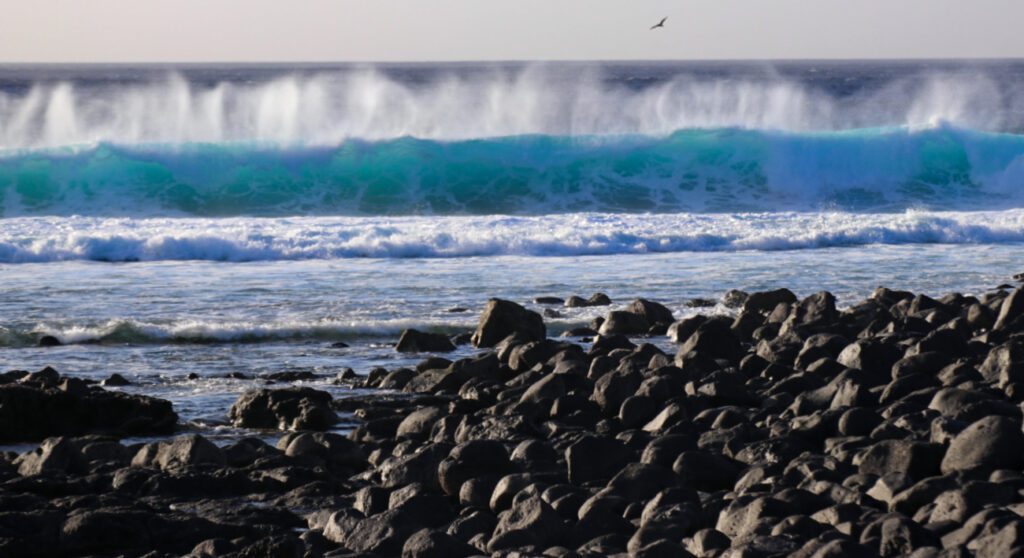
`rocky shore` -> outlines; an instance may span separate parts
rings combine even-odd
[[[177,418],[168,402],[106,389],[49,370],[0,374],[0,442],[40,441],[32,451],[0,455],[0,556],[355,556],[454,557],[465,556],[798,557],[881,556],[1024,556],[1024,289],[995,291],[979,298],[953,294],[937,299],[879,287],[869,299],[840,311],[828,291],[799,299],[788,290],[727,294],[722,302],[738,309],[731,315],[697,315],[681,321],[657,302],[639,299],[563,339],[548,338],[543,316],[511,301],[490,300],[469,340],[479,351],[474,357],[452,360],[442,357],[462,340],[407,330],[396,349],[425,356],[415,369],[379,369],[337,380],[378,391],[341,400],[307,386],[245,392],[227,414],[236,427],[282,431],[276,446],[250,437],[221,448],[199,435],[173,431]],[[605,305],[612,301],[598,297],[537,300],[544,304]],[[348,436],[333,432],[341,413],[361,422]],[[159,442],[125,444],[122,436],[162,436]],[[677,345],[671,353],[652,343],[667,338]]]

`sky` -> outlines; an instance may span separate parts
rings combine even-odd
[[[857,58],[1024,58],[1024,40],[1019,29],[1024,19],[1024,2],[1015,0],[495,0],[5,0],[0,21],[0,62],[272,62],[517,60],[853,59]],[[664,29],[648,29],[667,15]]]

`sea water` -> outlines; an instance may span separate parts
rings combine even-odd
[[[1024,254],[1024,62],[642,63],[456,64],[299,66],[0,66],[0,370],[49,367],[98,381],[116,372],[134,382],[124,390],[169,398],[188,426],[223,440],[242,434],[226,425],[226,411],[241,392],[267,385],[266,374],[311,371],[317,378],[302,382],[343,397],[352,391],[331,381],[340,371],[413,366],[422,356],[395,353],[393,344],[406,327],[451,334],[472,330],[488,297],[503,297],[542,311],[533,298],[607,293],[618,307],[639,296],[663,302],[680,318],[697,312],[727,313],[725,306],[693,308],[692,299],[718,299],[726,290],[788,287],[801,296],[828,289],[845,305],[859,301],[880,284],[929,294],[980,294],[1012,279]],[[545,319],[551,336],[588,323],[609,308],[553,308],[558,314]],[[61,347],[36,347],[44,334],[61,340]],[[452,358],[475,353],[465,345]]]

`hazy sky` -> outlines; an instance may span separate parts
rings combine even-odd
[[[914,58],[1024,57],[1024,0],[1009,0],[527,0],[6,0],[0,20],[0,62],[346,61],[658,59]],[[651,31],[647,28],[668,15],[665,28]]]

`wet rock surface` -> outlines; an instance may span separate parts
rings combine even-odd
[[[356,385],[390,391],[338,400],[304,387],[246,392],[231,409],[230,419],[242,427],[288,430],[274,446],[252,437],[222,447],[194,433],[133,445],[57,423],[34,449],[0,458],[0,555],[9,556],[592,556],[1024,556],[1024,456],[1018,350],[1024,343],[1019,292],[987,295],[985,302],[967,296],[929,297],[880,288],[867,300],[842,309],[827,291],[801,298],[783,289],[728,296],[736,315],[675,319],[667,308],[642,298],[609,313],[599,335],[587,346],[547,339],[542,317],[512,302],[491,300],[474,335],[477,355],[451,360],[432,355],[414,368],[374,371]],[[47,370],[3,375],[0,393],[31,393],[27,397],[91,398],[98,389]],[[353,414],[361,423],[346,435],[328,431],[338,413]],[[651,344],[648,335],[667,335],[678,344],[674,354]],[[22,399],[0,399],[0,417],[19,417],[8,410]]]

